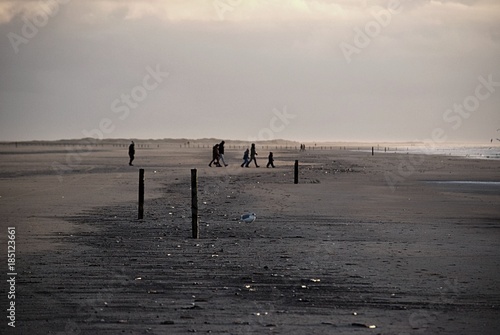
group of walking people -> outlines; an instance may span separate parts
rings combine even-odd
[[[214,145],[212,149],[212,159],[210,163],[209,162],[209,167],[212,167],[212,164],[215,164],[215,166],[219,167],[223,166],[220,164],[221,160],[224,166],[228,166],[224,159],[225,141]],[[256,156],[257,156],[256,148],[253,142],[250,149],[246,149],[243,156],[243,162],[240,167],[246,167],[248,168],[251,162],[254,162],[256,168],[260,167],[257,162]],[[274,153],[270,152],[268,158],[268,162],[266,166],[267,168],[271,167],[274,168],[274,159],[273,154]]]
[[[223,141],[219,143],[214,145],[212,149],[212,160],[209,164],[209,167],[211,167],[214,162],[216,167],[221,167],[220,160],[225,165],[223,166],[228,166],[225,161],[224,158],[225,145],[225,141]]]
[[[256,151],[255,145],[256,144],[252,143],[250,150],[247,148],[244,153],[243,160],[243,164],[242,162],[241,167],[247,167],[247,169],[252,161],[253,161],[255,165],[256,168],[260,167],[257,163],[256,156],[258,155]],[[271,165],[272,168],[276,167],[274,165],[274,159],[273,154],[271,151],[268,156],[268,162],[266,166],[268,169]]]
[[[221,141],[221,142],[214,145],[212,149],[212,159],[210,163],[209,162],[209,167],[212,167],[212,163],[213,164],[218,167],[222,167],[221,163],[227,167],[228,165],[225,161],[224,157],[225,149],[225,141]],[[256,151],[255,143],[252,143],[250,149],[246,149],[243,156],[243,162],[240,167],[246,167],[248,168],[251,162],[254,162],[256,168],[260,167],[257,162],[256,156],[258,155]],[[134,165],[132,163],[135,157],[135,143],[132,141],[129,147],[128,153],[130,158],[129,163],[130,167]],[[274,161],[274,157],[271,151],[268,156],[268,162],[266,166],[268,168],[270,167],[275,168]]]

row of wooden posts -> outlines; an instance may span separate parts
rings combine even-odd
[[[111,145],[113,147],[121,147],[126,148],[130,145],[121,143],[117,144],[101,143],[83,143],[49,142],[48,143],[42,142],[0,142],[0,145],[5,146],[15,145],[15,147],[22,146],[67,146],[76,145],[82,147],[89,147],[93,146],[98,147],[98,146],[102,147]],[[310,146],[305,148],[308,150],[333,150],[334,146]],[[136,144],[136,148],[159,148],[161,144]],[[192,145],[180,144],[180,147],[191,148],[210,148],[210,145]],[[287,146],[278,146],[274,146],[276,150],[281,149],[299,150],[298,146],[285,145]],[[243,149],[248,146],[236,145],[227,145],[226,149]],[[338,150],[356,150],[352,147],[340,146]],[[267,146],[262,145],[259,147],[263,150],[272,149],[273,146],[265,145]],[[384,147],[384,152],[390,151],[390,147]],[[365,150],[365,148],[357,147],[357,150]],[[396,146],[392,151],[399,151]],[[376,150],[372,146],[372,154]],[[378,151],[382,150],[378,145],[377,150]]]
[[[192,236],[195,240],[200,238],[199,228],[198,207],[198,182],[197,169],[191,169],[191,205],[192,227]],[[140,220],[144,218],[144,193],[145,189],[144,184],[144,169],[139,169],[139,186],[138,209],[138,219]],[[299,174],[298,169],[299,165],[298,160],[295,160],[294,167],[294,184],[298,184],[298,178]]]

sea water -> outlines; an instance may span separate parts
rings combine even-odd
[[[465,193],[474,193],[494,195],[500,195],[500,182],[496,181],[470,181],[451,180],[449,181],[428,181],[426,182],[437,186],[442,187],[450,191]]]
[[[390,151],[392,152],[420,154],[439,155],[453,156],[460,157],[464,157],[474,159],[485,159],[500,160],[500,146],[445,146],[433,147],[421,146],[415,145],[417,146],[411,146],[404,148],[398,147],[397,151]]]

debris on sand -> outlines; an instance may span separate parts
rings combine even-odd
[[[374,329],[377,327],[374,325],[370,325],[359,323],[352,323],[351,325],[356,327],[360,327],[372,329]]]

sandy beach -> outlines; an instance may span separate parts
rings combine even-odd
[[[8,298],[9,287],[6,280],[1,281],[3,319],[0,329],[2,334],[380,334],[496,334],[500,333],[500,161],[425,155],[344,150],[338,147],[301,151],[292,148],[257,146],[260,167],[240,168],[243,149],[227,146],[226,153],[227,168],[210,168],[211,148],[187,147],[177,145],[137,147],[135,166],[128,166],[127,148],[108,145],[81,151],[68,151],[64,146],[0,146],[0,205],[3,278],[8,277],[7,256],[8,227],[15,227],[15,299]],[[191,238],[190,169],[198,169],[199,191],[200,240]],[[138,169],[145,169],[145,218],[137,220]],[[258,219],[250,224],[237,222],[241,214],[248,211],[256,213]],[[15,328],[9,325],[9,303],[15,301]],[[293,161],[300,163],[299,184],[293,184]],[[265,168],[269,151],[274,151],[276,169]]]

